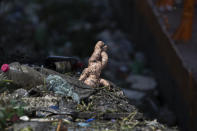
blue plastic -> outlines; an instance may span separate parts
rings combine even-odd
[[[59,110],[59,107],[57,106],[50,106],[48,107],[55,110]]]
[[[91,122],[95,120],[95,118],[91,118],[85,121],[88,122],[86,123]]]

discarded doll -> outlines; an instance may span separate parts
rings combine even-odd
[[[101,85],[109,87],[110,85],[108,81],[104,79],[100,78],[100,75],[102,70],[107,64],[108,60],[108,56],[106,52],[107,50],[107,45],[105,45],[102,41],[98,41],[95,47],[94,51],[92,55],[89,59],[88,63],[88,67],[84,69],[79,79],[80,81],[84,81],[83,82],[91,87],[99,87],[99,85]]]

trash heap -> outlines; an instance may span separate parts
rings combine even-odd
[[[122,90],[111,82],[100,78],[101,71],[105,67],[108,60],[108,56],[106,52],[106,46],[103,42],[99,41],[96,45],[93,53],[89,60],[88,67],[84,69],[80,77],[76,74],[62,73],[40,66],[33,66],[21,64],[19,62],[15,62],[8,64],[3,64],[0,73],[0,115],[0,128],[6,130],[27,131],[58,130],[56,131],[65,130],[72,130],[76,129],[95,130],[146,130],[169,130],[171,129],[157,122],[157,120],[148,120],[134,106],[129,103]],[[177,130],[175,127],[170,130]]]
[[[132,36],[123,30],[115,18],[117,14],[125,17],[119,21],[127,20],[125,13],[120,13],[122,5],[120,1],[101,0],[97,1],[89,0],[70,0],[62,1],[64,0],[30,1],[25,0],[15,1],[4,1],[1,2],[0,15],[2,19],[0,26],[1,30],[0,47],[0,64],[7,63],[11,63],[15,61],[25,64],[39,64],[40,67],[43,63],[43,57],[50,55],[75,56],[87,63],[89,54],[94,47],[95,40],[101,40],[108,44],[108,54],[110,58],[108,65],[103,72],[103,76],[102,77],[114,82],[114,83],[122,88],[125,94],[134,104],[142,107],[143,111],[150,115],[154,114],[152,117],[162,118],[162,121],[171,125],[176,125],[176,117],[168,108],[167,104],[160,99],[159,88],[158,88],[160,84],[156,82],[156,77],[151,70],[148,60],[140,50],[135,48],[136,43],[132,42]],[[63,62],[55,61],[55,56],[49,60],[55,68],[49,68],[64,73],[69,72],[68,68],[75,68],[74,64],[66,64]],[[166,115],[170,117],[162,117]],[[62,66],[67,67],[62,69]]]

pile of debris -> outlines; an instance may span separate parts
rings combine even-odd
[[[136,107],[130,104],[121,89],[109,81],[100,78],[101,72],[108,62],[107,47],[103,42],[99,41],[96,45],[93,53],[89,60],[88,67],[86,67],[79,78],[77,75],[63,74],[47,68],[38,66],[29,66],[16,62],[9,64],[3,64],[1,68],[0,81],[0,102],[1,106],[0,111],[0,122],[1,120],[0,129],[13,130],[27,131],[56,130],[58,131],[63,130],[80,129],[82,128],[94,130],[96,129],[101,130],[151,130],[169,130],[171,129],[159,123],[155,120],[149,122],[136,108]],[[177,130],[175,127],[170,130]]]

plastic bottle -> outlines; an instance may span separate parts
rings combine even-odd
[[[3,64],[1,68],[1,76],[4,76],[2,77],[12,81],[16,85],[25,89],[30,89],[39,85],[40,85],[44,84],[45,76],[39,72],[33,69],[33,68],[26,65],[21,65],[20,63],[16,62],[9,64]]]

